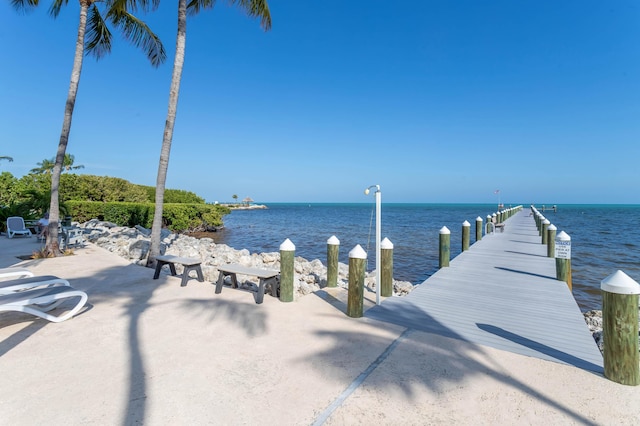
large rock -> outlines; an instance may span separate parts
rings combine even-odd
[[[161,253],[202,259],[202,269],[205,280],[216,283],[218,276],[217,266],[232,263],[236,263],[251,267],[271,269],[280,269],[280,253],[250,253],[247,249],[237,250],[223,244],[217,244],[210,238],[197,239],[186,235],[174,234],[163,228],[161,235]],[[151,231],[140,226],[133,228],[121,227],[109,222],[93,219],[78,226],[84,229],[85,237],[88,241],[119,255],[133,263],[145,266],[149,251]],[[301,257],[296,257],[294,261],[294,298],[315,292],[326,285],[327,269],[319,259],[309,261]],[[414,288],[410,282],[394,281],[394,294],[399,295],[406,295]],[[338,286],[348,288],[348,265],[339,263]],[[256,277],[238,277],[242,287],[257,289],[258,281]],[[375,270],[367,276],[366,285],[375,292]],[[182,266],[176,265],[177,272],[182,274]]]

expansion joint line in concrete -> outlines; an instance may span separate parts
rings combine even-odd
[[[410,333],[414,331],[413,329],[406,329],[399,337],[394,340],[376,360],[369,365],[367,369],[362,372],[324,411],[320,414],[312,424],[314,426],[319,426],[323,425],[336,409],[340,407],[344,402],[366,379],[391,353],[400,343],[406,339]]]

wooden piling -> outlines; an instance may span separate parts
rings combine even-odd
[[[566,282],[569,290],[572,290],[571,254],[571,237],[562,230],[557,236],[555,240],[556,275],[558,280]]]
[[[476,242],[481,240],[482,238],[483,219],[479,216],[476,219]]]
[[[462,225],[462,239],[461,243],[462,247],[462,251],[465,251],[469,249],[470,243],[470,224],[469,222],[465,220]]]
[[[449,266],[450,258],[450,233],[449,229],[444,225],[439,232],[439,266],[440,268]]]
[[[638,336],[638,323],[639,319],[638,308],[640,289],[640,285],[620,270],[601,281],[602,299],[602,312],[604,345],[603,356],[605,376],[611,380],[621,384],[635,386],[640,385],[640,362]]]
[[[551,223],[547,229],[547,255],[550,259],[555,257],[555,244],[556,234],[557,228],[552,224]]]
[[[349,253],[349,269],[348,278],[349,284],[348,289],[347,312],[348,317],[359,318],[363,316],[364,285],[365,273],[365,267],[367,255],[360,245],[356,245]]]
[[[492,229],[492,220],[491,222],[492,217],[491,215],[487,215],[485,235],[486,235],[490,234],[493,230]]]
[[[295,245],[287,238],[280,246],[280,301],[285,302],[290,302],[294,300],[294,269]]]
[[[327,240],[327,287],[337,287],[338,270],[339,262],[339,248],[340,242],[338,238],[334,235]]]
[[[383,297],[391,297],[393,294],[393,249],[394,247],[392,243],[388,238],[384,238],[380,245],[381,251],[381,280],[380,295]]]
[[[547,219],[546,219],[542,222],[541,243],[543,244],[547,244],[547,237],[548,239],[547,231],[549,224],[550,226],[550,221]]]

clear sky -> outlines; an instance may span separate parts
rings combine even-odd
[[[298,0],[269,0],[274,28],[266,33],[251,19],[219,0],[215,8],[188,19],[186,57],[166,187],[193,191],[209,201],[232,201],[232,194],[262,202],[371,202],[362,192],[368,185],[381,184],[383,202],[496,202],[498,188],[503,203],[640,203],[640,3],[636,0],[413,0],[327,0],[322,2]],[[140,16],[160,35],[168,54],[167,62],[156,70],[114,31],[113,53],[101,60],[85,58],[67,152],[86,167],[80,173],[120,177],[138,184],[155,185],[175,47],[177,4],[165,1],[155,13]],[[55,157],[72,66],[79,8],[73,0],[55,21],[47,15],[48,1],[42,0],[40,9],[28,15],[18,14],[7,1],[0,2],[0,154],[14,157],[14,162],[0,161],[0,169],[21,177],[45,158]]]

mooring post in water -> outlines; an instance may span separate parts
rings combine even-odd
[[[550,259],[555,257],[555,245],[556,233],[557,229],[554,224],[550,224],[547,229],[547,255]]]
[[[556,237],[555,242],[556,275],[558,280],[566,282],[570,290],[572,290],[571,254],[571,237],[562,230]]]
[[[542,223],[542,234],[541,243],[543,244],[547,244],[547,240],[548,236],[547,233],[548,227],[550,224],[550,222],[546,217]]]
[[[280,246],[280,301],[285,302],[290,302],[294,300],[294,269],[295,245],[287,238]]]
[[[470,241],[470,224],[469,222],[465,220],[462,224],[462,239],[461,243],[462,247],[462,251],[465,251],[469,249]]]
[[[635,386],[640,385],[640,363],[638,334],[640,285],[622,271],[619,270],[601,281],[603,331],[604,345],[603,356],[605,376],[611,380],[621,384]]]
[[[381,243],[381,283],[380,294],[384,297],[389,297],[393,295],[393,243],[388,238],[384,238]]]
[[[492,231],[492,224],[491,220],[492,216],[491,215],[487,215],[486,227],[485,234],[486,235],[490,234]]]
[[[365,275],[365,265],[367,257],[367,254],[360,245],[356,245],[349,253],[348,291],[347,312],[348,317],[359,318],[363,316],[364,283]]]
[[[450,230],[444,225],[439,232],[439,266],[440,268],[449,266],[450,258]]]
[[[481,240],[482,238],[483,219],[479,216],[476,219],[476,242]]]
[[[327,241],[327,287],[337,287],[339,249],[340,241],[335,235],[330,237]]]

